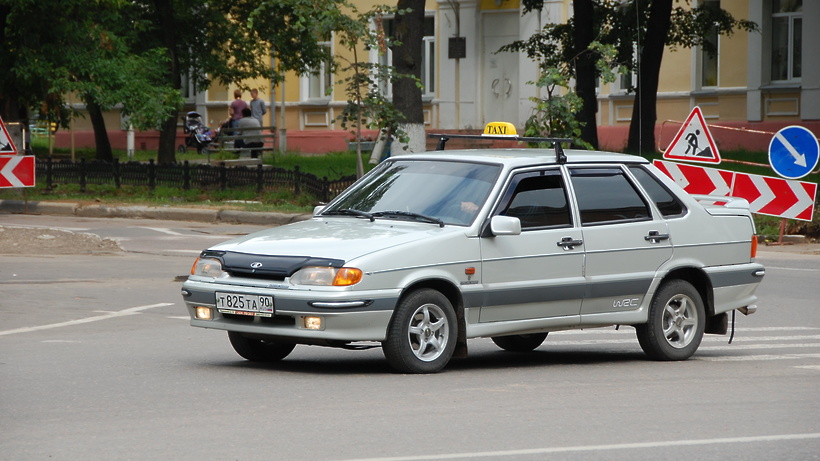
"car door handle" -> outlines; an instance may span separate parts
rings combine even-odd
[[[575,246],[579,246],[583,244],[583,240],[576,240],[571,237],[562,237],[561,241],[557,242],[557,246],[563,247],[564,250],[573,250]]]
[[[662,234],[657,231],[649,231],[649,235],[645,236],[644,239],[652,243],[658,243],[663,240],[666,240],[670,238],[669,234]]]

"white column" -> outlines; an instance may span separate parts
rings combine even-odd
[[[763,85],[764,61],[764,42],[763,33],[748,33],[748,56],[747,79],[747,93],[746,97],[747,109],[747,121],[762,121],[763,108],[762,107],[762,97],[761,86]],[[764,31],[763,4],[763,0],[749,0],[749,19],[759,25]]]
[[[820,1],[803,1],[802,36],[802,45],[803,49],[802,58],[801,97],[800,111],[802,120],[820,120],[820,61],[813,47],[820,43],[820,5]]]

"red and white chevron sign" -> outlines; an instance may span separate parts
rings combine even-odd
[[[12,155],[10,156],[0,156],[0,188],[35,187],[35,156],[28,156]]]
[[[655,160],[654,165],[671,178],[687,192],[693,194],[732,196],[746,199],[750,204],[750,209],[754,213],[799,220],[812,221],[817,188],[817,183],[804,182],[716,169],[700,166]]]

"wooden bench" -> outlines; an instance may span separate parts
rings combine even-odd
[[[238,152],[241,158],[245,153],[249,157],[251,151],[261,151],[263,156],[265,152],[273,152],[277,150],[276,143],[276,126],[268,126],[259,128],[247,128],[229,127],[223,128],[218,138],[218,150],[233,152]],[[246,131],[261,129],[261,134],[257,136],[262,139],[263,147],[250,148],[246,147],[236,148],[233,147],[233,142],[246,137],[242,134]],[[228,136],[227,133],[234,133]],[[226,145],[230,142],[230,146]]]

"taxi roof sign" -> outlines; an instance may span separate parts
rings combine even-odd
[[[560,143],[572,143],[574,139],[570,138],[530,137],[522,137],[518,136],[515,128],[510,122],[490,122],[485,126],[484,133],[480,135],[464,134],[428,134],[428,137],[439,139],[436,150],[444,150],[446,142],[451,138],[470,139],[496,139],[508,141],[512,141],[532,143],[552,143],[555,151],[556,159],[557,163],[561,164],[565,163],[567,159],[562,147]]]
[[[510,137],[518,137],[516,129],[512,123],[506,122],[489,122],[485,127],[483,134],[483,136]]]

